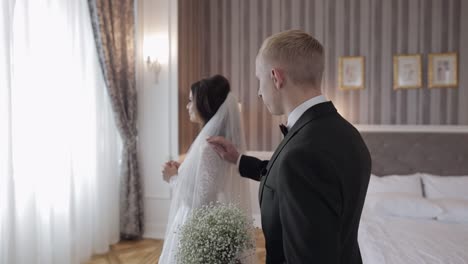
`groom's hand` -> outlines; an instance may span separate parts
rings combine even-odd
[[[214,137],[209,137],[208,136],[207,141],[213,148],[221,158],[233,164],[236,164],[240,154],[232,143],[224,138],[225,137],[216,136]]]

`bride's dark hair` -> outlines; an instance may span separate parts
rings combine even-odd
[[[215,75],[208,78],[203,79],[192,84],[191,89],[197,111],[205,124],[213,117],[221,105],[222,105],[230,91],[230,85],[228,80],[224,76],[220,75]]]

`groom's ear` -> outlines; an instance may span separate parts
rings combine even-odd
[[[272,68],[270,73],[271,75],[271,77],[276,89],[279,90],[283,88],[284,83],[285,79],[285,75],[283,70],[278,68]]]

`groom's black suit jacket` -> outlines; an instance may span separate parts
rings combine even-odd
[[[339,115],[331,102],[325,102],[309,108],[289,131],[274,153],[270,161],[262,161],[254,157],[242,156],[239,165],[240,175],[260,181],[259,197],[261,209],[262,227],[266,239],[267,263],[309,264],[314,263],[326,264],[343,263],[349,264],[362,263],[358,242],[358,229],[371,171],[371,160],[369,152],[358,131],[349,123]]]

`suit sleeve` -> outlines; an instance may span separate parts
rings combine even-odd
[[[264,171],[265,170],[268,163],[268,160],[264,161],[254,157],[245,155],[242,155],[240,159],[239,166],[239,172],[242,177],[253,179],[253,180],[260,181],[262,175]]]
[[[282,231],[283,249],[287,263],[326,263],[330,264],[339,263],[340,233],[340,218],[342,211],[341,187],[332,166],[327,165],[320,155],[315,155],[306,150],[291,149],[280,164],[277,191],[279,201],[279,208]]]

